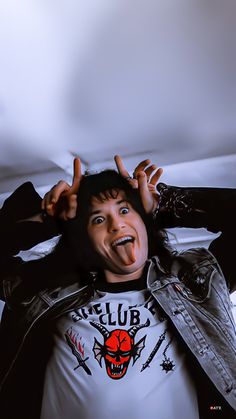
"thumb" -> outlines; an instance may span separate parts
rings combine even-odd
[[[77,205],[77,195],[75,194],[73,194],[69,196],[68,201],[68,209],[66,215],[67,219],[71,219],[76,217]]]

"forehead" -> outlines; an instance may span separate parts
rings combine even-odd
[[[125,192],[121,190],[117,191],[118,190],[112,190],[110,191],[106,191],[102,193],[100,193],[98,197],[93,196],[91,200],[90,211],[92,212],[96,210],[102,210],[102,208],[113,205],[119,205],[120,202],[127,201],[127,197]]]

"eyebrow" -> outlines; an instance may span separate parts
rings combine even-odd
[[[89,216],[91,217],[91,216],[100,214],[101,212],[101,210],[97,210],[90,212]],[[116,204],[117,206],[125,202],[127,205],[128,203],[127,199],[123,199],[116,202]]]

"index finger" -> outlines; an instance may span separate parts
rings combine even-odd
[[[81,161],[79,157],[78,157],[74,159],[73,166],[74,166],[73,173],[73,178],[72,185],[70,189],[70,193],[72,194],[76,194],[78,191],[80,183],[82,177],[81,170]]]
[[[126,178],[127,177],[129,177],[129,174],[125,167],[121,158],[119,155],[115,155],[114,158],[118,171],[120,175]]]

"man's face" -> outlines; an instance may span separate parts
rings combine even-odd
[[[96,198],[92,198],[88,228],[88,234],[93,246],[96,251],[102,258],[106,269],[113,273],[122,275],[134,273],[144,266],[148,255],[148,239],[145,224],[140,216],[126,199],[125,191],[120,191],[115,198],[110,198],[102,201]]]

